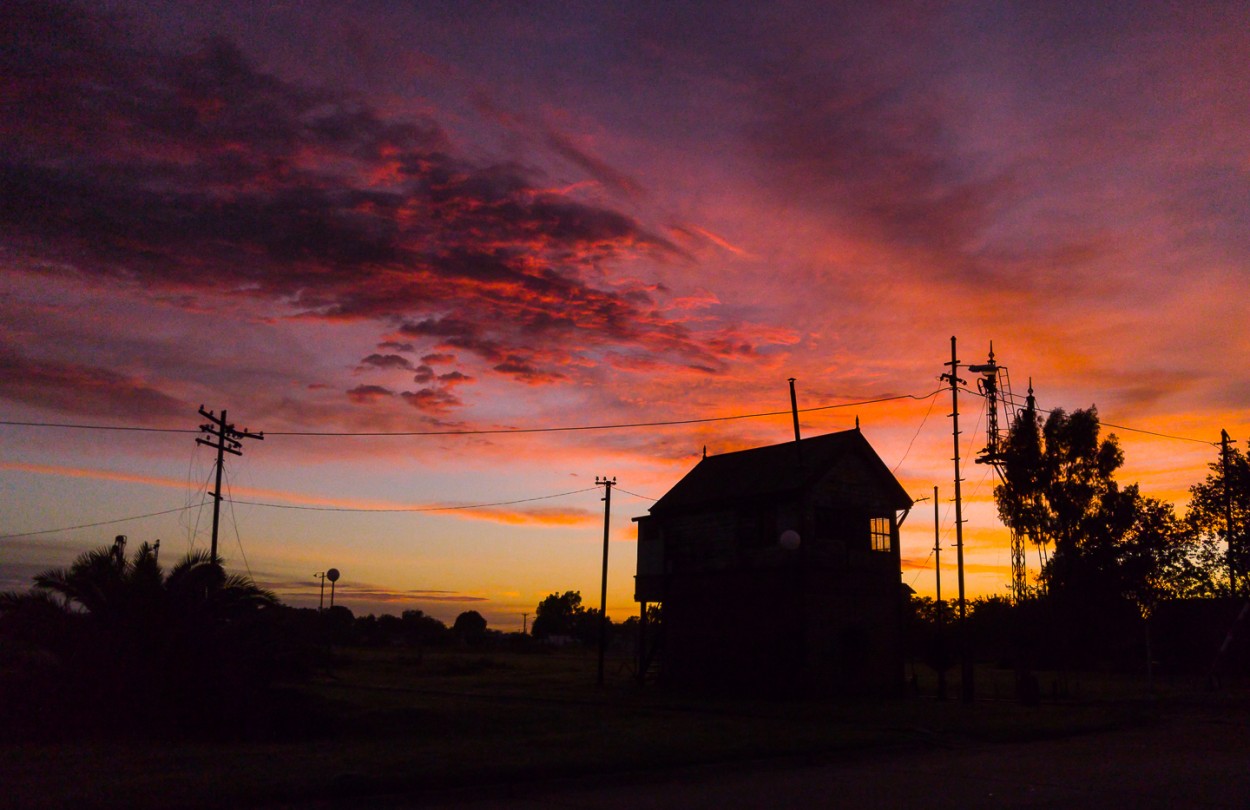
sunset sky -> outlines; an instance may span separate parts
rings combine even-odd
[[[319,570],[341,569],[337,600],[359,614],[417,608],[446,620],[475,608],[497,629],[515,629],[546,593],[573,589],[598,606],[603,511],[595,476],[614,476],[609,614],[633,614],[634,524],[702,455],[789,440],[790,416],[613,430],[371,437],[291,434],[480,431],[674,421],[788,410],[788,377],[796,377],[800,408],[889,400],[803,414],[805,436],[856,424],[915,499],[940,486],[944,552],[953,540],[950,392],[937,393],[954,334],[964,363],[984,362],[990,341],[1021,396],[1031,377],[1041,408],[1097,407],[1127,453],[1120,480],[1184,507],[1188,487],[1204,478],[1223,427],[1245,448],[1250,418],[1250,13],[1244,3],[730,4],[726,3],[96,2],[82,5],[9,0],[0,10],[0,421],[179,429],[141,433],[0,424],[0,589],[27,588],[31,575],[121,535],[161,543],[163,562],[208,543],[213,452],[195,443],[200,404],[265,437],[228,460],[220,553],[294,605],[316,605]],[[996,518],[988,468],[966,465],[966,539],[970,593],[1007,591],[1008,535]],[[904,582],[932,595],[933,505],[920,503],[903,528]],[[964,455],[984,447],[982,400],[960,400]],[[164,515],[85,529],[57,529],[159,512]],[[954,554],[943,554],[945,596],[953,585]]]

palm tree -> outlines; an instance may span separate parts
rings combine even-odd
[[[36,576],[30,593],[0,593],[0,634],[53,659],[50,688],[57,706],[48,707],[74,721],[105,728],[123,720],[133,726],[195,726],[216,721],[222,707],[266,686],[265,616],[280,604],[272,592],[259,587],[248,577],[229,574],[205,552],[190,552],[165,575],[150,544],[143,543],[129,559],[124,553],[124,541],[121,537],[116,544],[84,553],[67,568],[53,568]]]

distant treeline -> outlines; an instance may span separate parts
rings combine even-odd
[[[532,614],[534,618],[526,632],[503,632],[488,627],[487,620],[473,609],[458,615],[450,627],[440,620],[415,609],[403,611],[399,616],[385,614],[356,617],[346,607],[336,606],[319,618],[316,611],[307,611],[309,620],[318,619],[325,623],[332,643],[351,646],[405,646],[413,648],[442,648],[456,646],[479,648],[498,648],[518,651],[547,650],[570,645],[595,646],[599,640],[601,613],[596,609],[582,607],[580,591],[550,594],[538,604]],[[619,624],[607,618],[608,641],[617,647],[632,645],[637,637],[639,618],[633,615]],[[659,621],[659,609],[653,607],[648,614],[652,621]]]

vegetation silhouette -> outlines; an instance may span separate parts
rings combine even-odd
[[[1204,481],[1189,488],[1191,498],[1185,520],[1186,526],[1195,539],[1195,562],[1203,573],[1198,595],[1223,592],[1231,596],[1250,597],[1250,585],[1245,578],[1250,571],[1250,544],[1247,540],[1247,528],[1250,524],[1250,455],[1230,444],[1227,450],[1227,461],[1215,460],[1209,466],[1210,472]],[[1231,561],[1238,575],[1238,583],[1231,582],[1228,565]]]
[[[460,642],[470,646],[480,646],[486,638],[487,626],[487,621],[477,610],[469,610],[459,614],[453,623],[452,632]]]
[[[165,573],[154,548],[145,542],[128,558],[124,538],[119,537],[113,546],[87,551],[69,566],[39,573],[29,593],[0,593],[0,637],[5,643],[5,692],[23,695],[23,701],[6,701],[10,732],[50,737],[90,734],[105,736],[174,735],[234,736],[249,733],[271,718],[271,710],[280,703],[269,690],[277,678],[299,673],[301,656],[292,653],[298,634],[282,632],[283,611],[275,596],[243,576],[229,574],[204,551],[189,553]]]
[[[536,607],[531,633],[535,639],[553,641],[576,641],[586,645],[598,643],[601,612],[595,608],[587,608],[582,605],[582,598],[579,591],[567,591],[563,593],[552,593],[541,601]],[[614,628],[609,620],[607,628],[610,637]]]
[[[1056,410],[1043,419],[1035,409],[1025,409],[1013,425],[1004,447],[1003,481],[994,491],[1001,521],[1033,542],[1040,564],[1031,596],[1015,604],[996,596],[973,601],[967,631],[981,658],[995,660],[1005,666],[1048,667],[1063,670],[1113,667],[1138,670],[1163,655],[1173,671],[1198,669],[1193,647],[1159,649],[1152,641],[1152,616],[1165,611],[1168,638],[1182,638],[1184,622],[1205,621],[1201,636],[1218,626],[1220,638],[1238,613],[1234,602],[1200,609],[1180,609],[1175,604],[1185,600],[1213,600],[1238,594],[1231,581],[1230,563],[1250,571],[1250,553],[1236,531],[1250,513],[1250,468],[1243,453],[1232,450],[1227,461],[1217,458],[1206,481],[1191,487],[1192,503],[1183,520],[1170,503],[1143,495],[1137,484],[1123,485],[1115,479],[1125,457],[1114,434],[1102,438],[1097,409]],[[937,606],[923,601],[913,604],[908,619],[913,654],[936,666],[942,666],[933,636]],[[1202,656],[1204,666],[1215,653],[1215,644]]]

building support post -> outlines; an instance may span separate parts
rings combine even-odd
[[[638,672],[637,677],[639,686],[645,685],[647,658],[646,650],[647,646],[648,625],[647,614],[648,604],[645,600],[640,602],[638,645]]]

